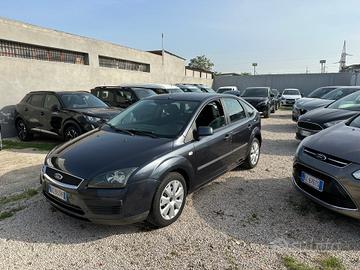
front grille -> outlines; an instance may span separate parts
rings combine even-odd
[[[68,174],[58,170],[48,167],[47,166],[45,173],[51,178],[59,182],[66,184],[75,186],[79,186],[82,181],[82,179]],[[58,179],[55,175],[56,174],[61,174],[63,178],[62,179]]]
[[[293,99],[286,99],[286,102],[289,103],[294,103],[296,101]]]
[[[95,214],[102,215],[107,215],[120,214],[122,209],[120,205],[105,206],[93,205],[88,205],[89,210]]]
[[[333,178],[327,175],[312,169],[306,166],[298,164],[294,164],[294,178],[296,183],[301,189],[324,202],[329,204],[333,206],[345,208],[350,209],[357,209],[356,205],[351,199],[343,187]],[[303,183],[300,179],[301,172],[307,173],[319,179],[324,181],[324,188],[322,192],[319,191]]]
[[[50,201],[55,204],[62,208],[67,210],[75,214],[80,215],[84,215],[84,211],[79,207],[65,202],[59,199],[44,191],[43,192],[44,196]]]
[[[350,164],[351,164],[351,162],[337,157],[320,152],[309,148],[304,148],[304,153],[324,162],[332,165],[338,167],[343,168]]]
[[[298,127],[308,130],[312,130],[317,131],[322,130],[322,127],[319,125],[315,123],[307,122],[303,121],[299,121],[298,123]]]

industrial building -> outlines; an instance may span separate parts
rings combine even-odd
[[[124,83],[200,83],[212,86],[212,73],[204,71],[191,69],[185,65],[186,59],[165,50],[143,51],[126,47],[111,43],[36,26],[16,21],[0,18],[0,123],[3,127],[4,135],[14,135],[13,129],[12,117],[15,104],[21,100],[27,92],[35,90],[87,90],[100,85],[116,85]]]

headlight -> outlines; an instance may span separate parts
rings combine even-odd
[[[334,121],[331,121],[324,124],[326,127],[330,127],[339,123],[343,122],[345,120],[338,120]]]
[[[357,171],[353,173],[353,177],[358,180],[360,180],[360,170]]]
[[[85,117],[88,121],[93,123],[100,122],[102,119],[98,117],[91,116],[85,115]]]
[[[121,188],[126,186],[128,180],[131,175],[137,168],[132,167],[134,168],[129,168],[116,170],[101,174],[97,176],[92,180],[90,182],[88,186],[88,187],[93,188]]]

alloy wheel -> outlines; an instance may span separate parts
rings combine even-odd
[[[250,152],[250,161],[252,165],[253,165],[257,164],[259,157],[260,153],[260,149],[259,145],[257,141],[254,141],[252,144]]]
[[[70,128],[66,130],[65,136],[66,140],[70,140],[75,138],[79,136],[79,135],[78,131],[74,128]]]
[[[160,200],[160,212],[162,217],[166,220],[170,220],[176,217],[180,210],[184,202],[184,188],[181,182],[177,180],[172,180],[167,184],[162,193]]]

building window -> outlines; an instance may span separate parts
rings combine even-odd
[[[150,64],[143,63],[126,60],[122,59],[118,59],[104,56],[99,56],[99,66],[102,67],[114,68],[128,70],[146,72],[150,72]]]
[[[88,65],[88,54],[80,52],[59,49],[29,44],[11,41],[3,40],[0,39],[0,56],[14,57],[21,58],[40,60],[47,61],[68,63],[77,64]]]

